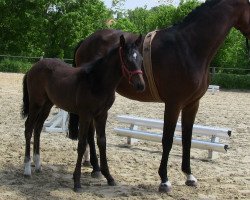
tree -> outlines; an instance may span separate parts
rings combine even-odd
[[[0,36],[1,40],[0,49],[1,53],[24,54],[28,51],[28,54],[42,54],[42,47],[44,43],[43,38],[45,37],[45,33],[43,28],[46,20],[45,20],[44,16],[46,13],[46,4],[43,0],[37,1],[31,1],[25,0],[21,1],[10,0],[6,1],[0,1],[0,16],[1,20],[0,25]],[[34,46],[39,46],[35,49]]]
[[[0,26],[0,40],[3,41],[0,45],[0,51],[2,54],[23,55],[42,56],[44,51],[46,57],[72,57],[74,47],[79,41],[98,29],[105,27],[105,21],[111,17],[111,13],[105,6],[101,0],[70,0],[66,1],[60,0],[21,0],[23,1],[11,0],[6,1],[2,0],[0,2],[0,15],[1,19]]]
[[[176,12],[173,13],[172,19],[172,23],[175,24],[179,23],[180,22],[193,10],[198,6],[201,4],[198,0],[180,0],[179,6],[177,7]]]
[[[213,60],[211,66],[216,67],[218,67],[218,71],[221,72],[227,73],[242,74],[246,74],[250,72],[248,71],[249,72],[242,70],[236,70],[239,68],[243,69],[247,69],[249,70],[250,63],[250,59],[248,55],[248,51],[246,47],[245,38],[238,30],[234,29],[232,29],[230,33],[226,38],[224,43]],[[230,69],[228,68],[232,69],[234,70],[228,70]]]
[[[149,16],[148,21],[149,30],[151,31],[157,29],[161,29],[166,28],[172,25],[173,23],[173,18],[175,11],[176,13],[176,9],[175,7],[171,5],[167,6],[161,5],[161,6],[153,8],[152,8]]]
[[[125,0],[112,0],[112,8],[111,8],[113,16],[115,16],[116,19],[119,19],[125,17],[126,14],[126,10],[123,8],[125,3]]]
[[[66,3],[56,5],[57,8],[56,11],[51,12],[48,18],[49,24],[48,28],[49,38],[50,44],[46,47],[46,51],[48,56],[57,57],[64,57],[69,58],[73,57],[73,52],[76,45],[79,41],[85,38],[92,33],[98,29],[106,28],[106,22],[111,16],[111,12],[105,7],[103,2],[99,0],[87,0],[83,1],[73,1]]]
[[[136,9],[128,11],[128,17],[127,17],[130,22],[133,23],[136,31],[135,32],[144,34],[148,32],[149,28],[148,25],[148,18],[151,12],[143,8],[136,8]]]

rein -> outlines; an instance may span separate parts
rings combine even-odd
[[[120,58],[122,65],[121,64],[122,72],[123,76],[127,78],[130,84],[131,84],[131,77],[136,74],[143,74],[142,70],[136,70],[130,71],[126,65],[124,61],[122,56],[123,52],[122,47],[121,48],[120,46],[119,51]]]

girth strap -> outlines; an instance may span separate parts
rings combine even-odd
[[[157,32],[157,30],[154,31],[150,32],[146,35],[146,36],[144,40],[143,47],[143,63],[146,76],[148,80],[149,87],[151,94],[155,100],[162,102],[162,101],[159,95],[157,87],[155,83],[154,77],[153,74],[151,56],[151,44],[153,39]]]

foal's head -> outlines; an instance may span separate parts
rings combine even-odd
[[[142,60],[142,56],[139,51],[139,48],[141,44],[142,40],[142,36],[140,35],[135,41],[131,43],[129,42],[125,42],[125,38],[122,34],[120,37],[120,57],[122,65],[122,70],[123,76],[124,76],[128,79],[129,83],[133,85],[134,88],[138,91],[144,91],[145,87],[145,83],[142,74],[141,68],[143,59]]]
[[[249,39],[250,39],[250,0],[233,0],[233,6],[238,9],[236,9],[236,12],[240,12],[237,14],[240,16],[235,26],[235,28],[236,28],[241,31],[244,36]]]

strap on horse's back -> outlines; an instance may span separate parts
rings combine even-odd
[[[147,79],[148,79],[148,83],[150,91],[151,94],[155,101],[156,100],[162,102],[162,101],[159,95],[157,87],[155,83],[155,82],[153,74],[151,56],[151,44],[153,39],[157,32],[157,30],[150,32],[146,35],[146,36],[144,40],[143,47],[143,61],[144,69]]]

